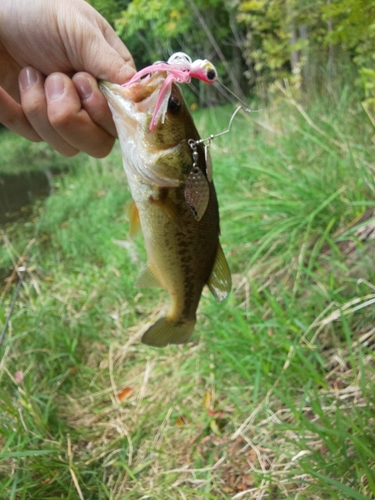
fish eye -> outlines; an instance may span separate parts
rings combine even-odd
[[[216,77],[216,73],[213,69],[209,69],[211,70],[208,70],[206,75],[208,80],[212,80]]]
[[[180,111],[181,107],[181,101],[178,99],[172,96],[169,100],[168,103],[168,111],[173,114],[177,114]]]

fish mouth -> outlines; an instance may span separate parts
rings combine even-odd
[[[165,80],[166,72],[158,72],[146,77],[140,81],[136,82],[129,86],[124,86],[104,81],[99,82],[100,89],[106,98],[112,111],[120,115],[125,115],[127,120],[133,121],[143,124],[144,119],[150,115],[150,122],[152,113],[155,107],[160,89]]]

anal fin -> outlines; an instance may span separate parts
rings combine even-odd
[[[229,267],[222,249],[220,243],[219,243],[215,261],[212,271],[207,284],[211,292],[214,296],[217,301],[223,301],[228,295],[231,289],[231,275]]]
[[[162,287],[153,271],[152,270],[149,265],[148,265],[141,274],[136,281],[134,286],[137,288],[162,288]]]

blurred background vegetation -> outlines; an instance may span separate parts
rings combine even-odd
[[[217,66],[219,74],[237,93],[239,85],[245,92],[248,88],[266,98],[276,80],[286,80],[297,90],[308,91],[319,90],[324,83],[332,84],[336,77],[348,78],[355,73],[355,86],[361,90],[366,107],[374,106],[373,95],[375,87],[374,49],[375,43],[375,0],[162,0],[90,0],[91,4],[109,20],[132,52],[136,65],[140,68],[154,61],[168,58],[171,53],[181,50],[187,52],[194,58],[208,58]],[[201,103],[206,99],[201,91]]]

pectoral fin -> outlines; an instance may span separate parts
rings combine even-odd
[[[127,215],[129,222],[129,235],[132,239],[141,231],[141,227],[139,214],[138,209],[133,200],[132,199],[127,208]]]
[[[147,266],[138,278],[134,286],[137,288],[162,288],[162,287],[153,271],[152,270],[149,266]]]
[[[207,284],[211,292],[214,296],[216,300],[220,302],[225,299],[228,295],[231,289],[231,276],[229,268],[224,254],[220,244],[219,243],[215,262],[212,271]]]
[[[209,200],[209,195],[210,191],[208,182],[203,172],[197,167],[193,167],[186,180],[184,193],[186,202],[192,211],[195,218],[198,222],[202,218],[207,208]]]
[[[187,234],[187,230],[183,222],[177,206],[171,199],[166,196],[159,199],[150,198],[149,201],[159,207],[167,218],[174,224],[177,226],[179,230],[186,234]]]

